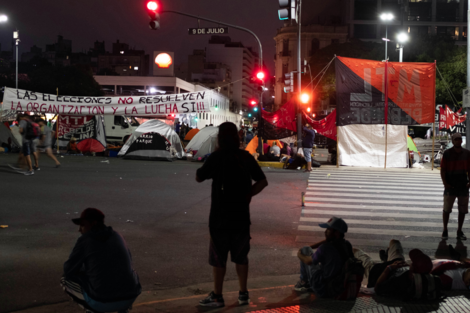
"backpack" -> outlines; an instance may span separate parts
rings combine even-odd
[[[441,281],[439,277],[431,274],[413,274],[414,280],[414,287],[413,285],[414,290],[409,290],[410,297],[405,300],[440,300],[443,296],[441,291],[442,289],[442,285]]]
[[[26,129],[25,138],[28,140],[33,140],[39,137],[40,133],[40,128],[38,124],[30,121],[27,121],[27,125]]]
[[[334,245],[342,257],[342,259],[346,259],[342,268],[341,273],[327,281],[327,295],[333,297],[337,300],[352,300],[356,299],[361,287],[365,271],[361,261],[348,254],[346,250],[345,246],[341,247]]]

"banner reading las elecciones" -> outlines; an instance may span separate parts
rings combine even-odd
[[[71,96],[55,95],[5,87],[2,110],[25,111],[39,113],[80,115],[123,115],[146,116],[172,114],[180,114],[210,112],[210,102],[212,91],[206,91],[168,95],[105,97]]]

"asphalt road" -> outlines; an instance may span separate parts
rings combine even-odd
[[[210,202],[210,182],[195,183],[195,170],[202,164],[183,161],[167,162],[133,161],[110,158],[110,163],[101,163],[105,158],[93,157],[71,157],[59,158],[63,166],[58,169],[53,168],[53,162],[42,155],[41,170],[32,176],[24,176],[10,170],[6,165],[15,161],[16,155],[0,154],[0,225],[9,225],[0,229],[0,312],[9,312],[40,305],[68,301],[59,285],[63,264],[80,234],[70,219],[78,216],[84,208],[93,207],[101,209],[106,215],[106,223],[122,234],[130,247],[144,292],[181,287],[212,280],[211,268],[208,264],[208,221]],[[251,206],[252,228],[252,249],[250,253],[250,277],[258,277],[294,274],[298,272],[298,263],[291,253],[300,244],[295,242],[300,214],[300,193],[306,190],[308,175],[301,172],[264,168],[269,184],[263,193],[254,198]],[[227,272],[226,280],[236,280],[236,274],[232,265]]]

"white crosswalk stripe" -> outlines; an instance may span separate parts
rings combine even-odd
[[[441,240],[442,226],[443,190],[442,182],[438,171],[431,173],[415,172],[411,170],[397,171],[374,170],[321,168],[313,170],[308,179],[308,184],[304,198],[305,202],[299,222],[297,241],[300,246],[317,242],[324,239],[324,228],[319,227],[319,223],[325,223],[332,216],[342,217],[348,224],[348,231],[345,236],[354,246],[362,249],[372,255],[377,257],[378,249],[385,249],[391,239],[397,239],[401,241],[406,253],[413,248],[421,249],[430,256],[444,258],[448,253],[447,244],[463,245],[456,240],[457,220],[457,204],[454,205],[454,211],[449,222],[449,240],[445,241]],[[470,222],[466,221],[464,225],[464,232]]]

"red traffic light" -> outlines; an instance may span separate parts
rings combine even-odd
[[[252,104],[253,106],[257,104],[258,103],[254,100],[251,100],[250,102],[251,106]]]
[[[265,76],[264,72],[263,71],[259,71],[256,75],[256,77],[260,80],[264,80]]]
[[[311,110],[311,108],[309,106],[307,109],[307,112],[310,112]]]
[[[151,1],[147,3],[147,8],[152,11],[156,11],[158,8],[158,6],[157,2],[153,1]]]

